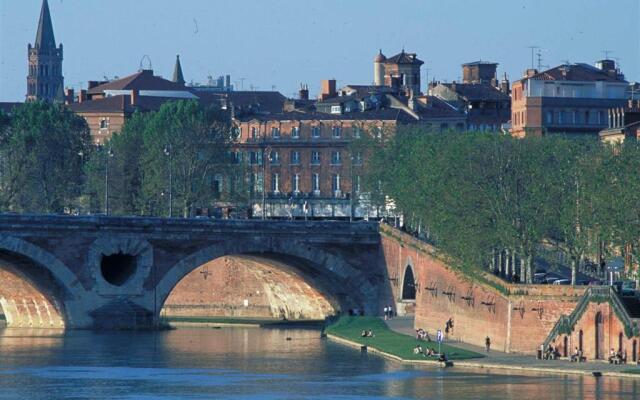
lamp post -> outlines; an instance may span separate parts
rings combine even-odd
[[[355,158],[353,154],[353,152],[351,152],[350,159],[350,175],[351,185],[350,190],[351,188],[350,199],[350,208],[349,221],[353,223],[354,217],[354,195],[355,191],[354,184],[354,178],[353,169]]]
[[[164,150],[164,154],[168,157],[169,169],[169,218],[172,218],[172,149],[170,144],[165,146]]]
[[[267,161],[272,160],[270,155],[271,149],[269,146],[265,146],[263,149],[262,163],[263,169],[262,193],[262,220],[266,220],[266,167]]]
[[[109,158],[113,157],[115,155],[110,147],[107,151],[106,149],[105,158],[105,215],[109,216],[109,194],[108,190],[109,182]]]

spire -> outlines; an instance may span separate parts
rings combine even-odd
[[[185,84],[185,82],[179,57],[179,55],[176,56],[176,61],[174,70],[173,75],[173,82],[183,85]]]
[[[43,0],[38,26],[37,33],[34,45],[37,48],[43,48],[47,49],[56,48],[56,45],[51,17],[47,0]]]

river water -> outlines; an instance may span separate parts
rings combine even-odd
[[[231,328],[227,329],[181,329],[163,332],[120,332],[112,333],[11,330],[0,330],[0,399],[204,399],[219,398],[242,399],[385,399],[389,398],[460,399],[515,399],[519,400],[566,399],[640,399],[640,380],[542,375],[479,370],[402,365],[373,355],[368,355],[321,338],[317,330]]]

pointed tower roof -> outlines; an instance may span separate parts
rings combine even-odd
[[[176,57],[176,61],[173,74],[173,77],[172,81],[181,85],[185,85],[185,82],[180,61],[179,56],[178,54]]]
[[[39,21],[38,26],[37,33],[34,45],[35,47],[44,48],[56,48],[56,44],[55,39],[51,17],[47,0],[43,0]]]

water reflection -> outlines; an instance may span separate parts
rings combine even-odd
[[[505,371],[472,370],[457,368],[447,369],[407,366],[365,354],[322,339],[316,330],[250,329],[199,329],[151,333],[114,332],[110,333],[10,330],[0,330],[0,398],[42,399],[63,398],[123,399],[230,398],[298,399],[351,398],[507,399],[531,400],[550,399],[622,399],[639,398],[636,380],[629,380],[572,376],[528,375]]]

